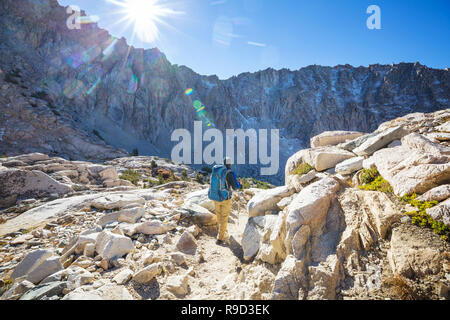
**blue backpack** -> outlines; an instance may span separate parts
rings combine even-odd
[[[211,175],[211,180],[210,187],[208,192],[208,196],[210,200],[221,202],[232,198],[232,191],[227,188],[226,177],[227,174],[230,170],[225,167],[227,166],[221,165],[217,165],[213,167]]]

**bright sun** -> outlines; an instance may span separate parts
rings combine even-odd
[[[119,22],[126,21],[128,25],[133,24],[134,26],[133,36],[137,36],[142,42],[153,42],[158,39],[159,33],[158,24],[167,24],[162,18],[171,16],[173,15],[182,14],[182,12],[176,11],[162,4],[160,0],[125,0],[121,1],[113,0],[108,1],[122,8],[120,11],[124,16]]]

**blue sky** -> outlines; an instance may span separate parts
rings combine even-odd
[[[108,30],[113,36],[126,38],[133,46],[148,48],[158,47],[173,64],[184,65],[203,75],[215,74],[224,79],[245,72],[253,72],[271,67],[276,69],[287,68],[293,70],[313,64],[332,66],[340,64],[350,64],[354,66],[365,66],[376,63],[385,64],[416,61],[433,68],[450,68],[450,0],[373,0],[369,1],[363,0],[159,0],[160,4],[175,11],[184,13],[162,18],[165,24],[159,24],[160,34],[158,39],[150,43],[140,41],[136,36],[132,42],[132,27],[126,28],[126,23],[116,23],[124,15],[116,12],[120,8],[104,0],[58,0],[61,5],[78,5],[90,15],[99,15],[99,26]],[[370,5],[378,5],[381,10],[381,30],[369,30],[365,24],[369,16],[366,11]]]

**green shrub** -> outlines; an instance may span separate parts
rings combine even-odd
[[[411,222],[419,226],[431,228],[436,234],[440,235],[441,239],[445,241],[450,241],[450,229],[448,226],[441,222],[434,220],[431,216],[426,213],[426,210],[433,207],[439,203],[436,201],[419,201],[416,194],[411,195],[406,195],[400,198],[400,200],[414,206],[419,210],[416,211],[406,212],[407,215],[411,217]]]
[[[135,185],[138,185],[139,179],[141,175],[142,174],[137,171],[129,169],[128,169],[122,173],[119,177],[120,179],[127,180],[131,182]]]
[[[251,182],[255,185],[256,185],[256,188],[263,189],[270,189],[273,187],[268,183],[263,181],[257,180],[253,178],[250,178]]]
[[[377,176],[372,182],[359,186],[358,188],[362,190],[373,191],[379,191],[387,193],[393,193],[393,189],[391,185],[384,179],[380,176]]]
[[[297,174],[297,175],[301,176],[309,172],[314,169],[312,166],[307,163],[302,163],[294,170],[293,174]]]
[[[166,181],[163,176],[164,175],[160,173],[158,176],[158,185],[161,185],[166,183]]]
[[[243,190],[248,189],[253,187],[261,189],[271,189],[272,187],[272,185],[266,182],[258,180],[254,178],[241,178],[241,189]]]
[[[189,181],[189,176],[188,178],[187,170],[183,170],[182,173],[182,180],[187,181]]]
[[[203,178],[203,174],[202,176],[199,172],[196,172],[195,182],[196,180],[199,183],[203,185],[205,183]]]
[[[151,168],[153,169],[157,167],[157,163],[153,160],[151,162]]]
[[[389,182],[384,179],[379,173],[376,168],[371,169],[362,169],[362,172],[360,176],[360,180],[364,184],[358,187],[358,188],[362,190],[373,191],[379,191],[387,193],[393,193],[393,189]]]
[[[1,283],[3,284],[0,287],[4,293],[5,292],[8,291],[12,286],[13,285],[13,281],[10,279],[2,279],[0,282]]]
[[[241,189],[243,189],[243,190],[251,188],[251,184],[250,183],[246,178],[242,178],[241,181]]]
[[[372,168],[374,169],[362,169],[362,172],[360,176],[360,179],[363,184],[368,184],[374,181],[379,175],[379,174],[376,168]]]

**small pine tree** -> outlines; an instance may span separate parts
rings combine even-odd
[[[133,149],[133,150],[131,154],[131,156],[139,156],[139,152],[137,148]]]
[[[153,160],[151,162],[151,168],[153,169],[157,167],[157,163]]]
[[[187,170],[186,169],[182,171],[182,178],[184,181],[188,181],[189,179],[187,174]]]
[[[203,185],[204,184],[203,175],[202,175],[198,172],[197,171],[195,180],[199,183]]]

